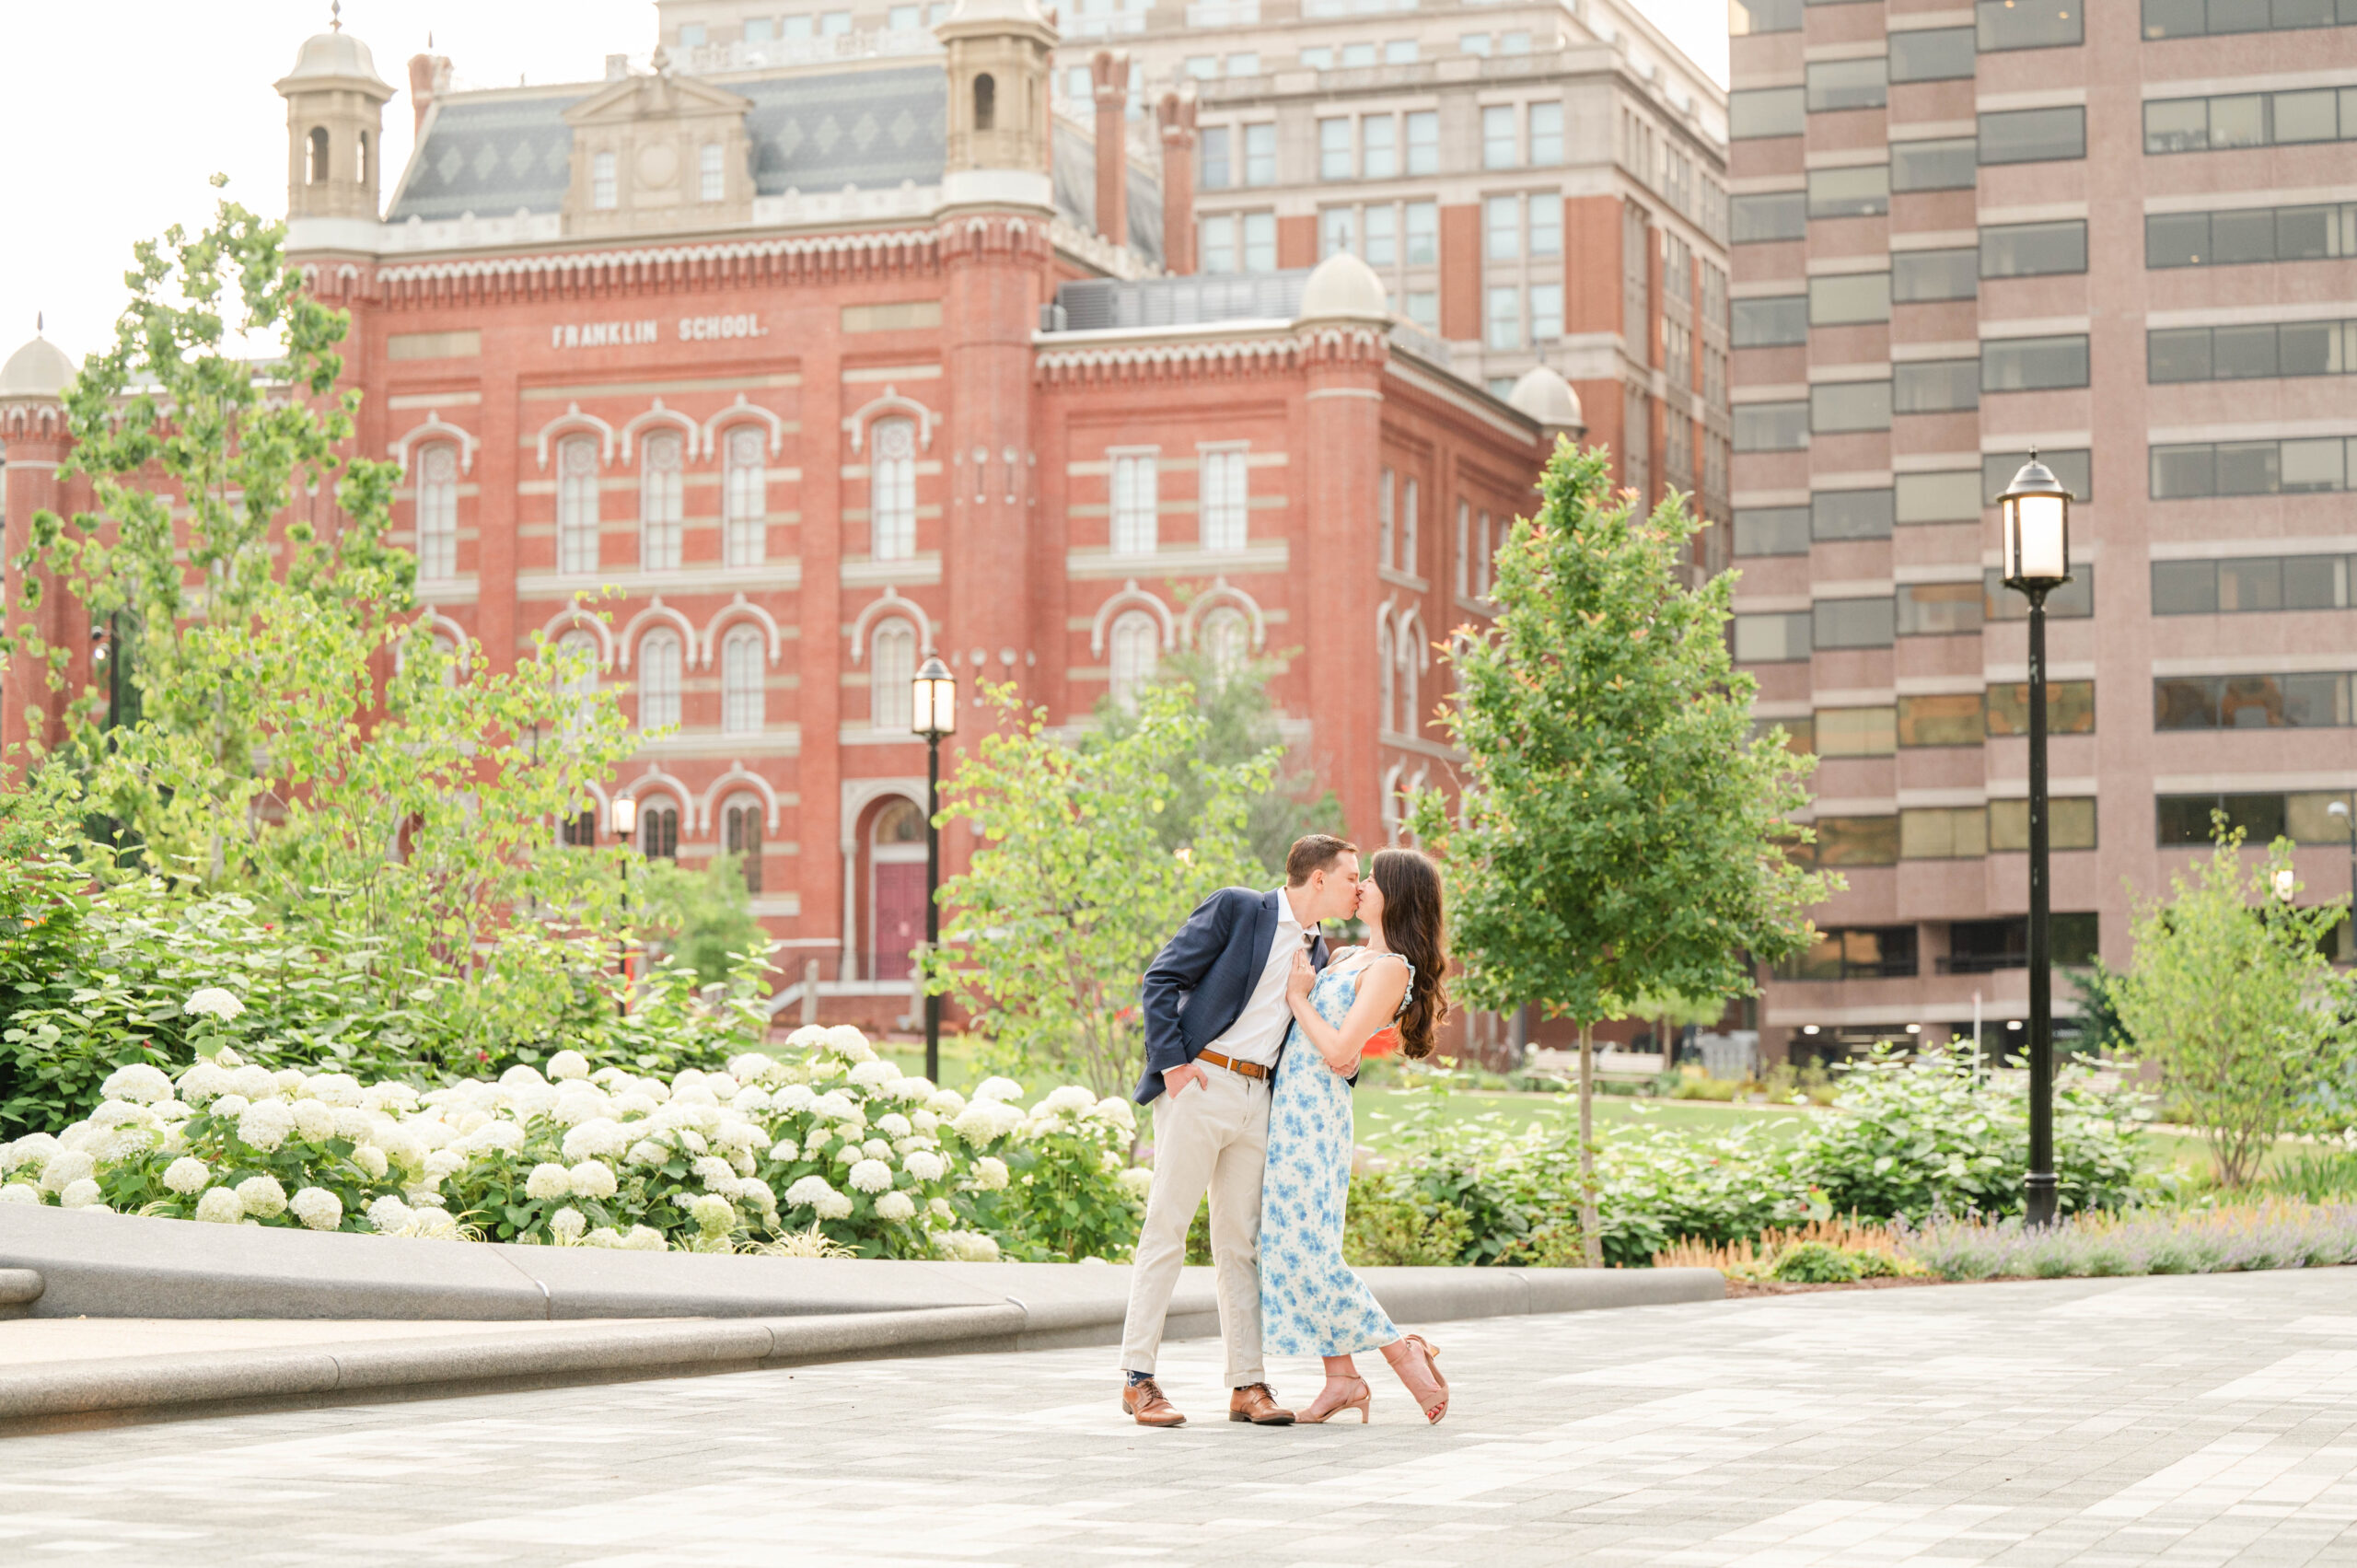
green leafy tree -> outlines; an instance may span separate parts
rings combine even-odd
[[[701,868],[691,870],[667,860],[655,860],[633,880],[631,894],[638,928],[646,934],[656,955],[672,957],[705,985],[727,981],[742,955],[766,955],[773,944],[750,910],[750,900],[739,858],[721,854]]]
[[[1018,1059],[1081,1075],[1100,1096],[1125,1092],[1144,1062],[1139,986],[1150,959],[1203,898],[1221,887],[1250,882],[1259,873],[1244,831],[1248,798],[1266,786],[1277,761],[1271,754],[1222,766],[1202,761],[1205,722],[1188,687],[1153,684],[1138,692],[1136,722],[1083,746],[1068,745],[1048,731],[1044,709],[1025,713],[1010,686],[986,691],[1002,725],[962,761],[944,789],[943,818],[969,818],[981,841],[968,869],[944,885],[940,902],[951,912],[939,950],[923,956],[927,990],[950,994],[973,1014],[977,1028]],[[1181,807],[1181,779],[1200,792],[1191,834],[1175,847],[1164,842],[1164,821]]]
[[[2220,813],[2212,854],[2172,877],[2170,897],[2140,903],[2134,918],[2134,963],[2108,987],[2119,1018],[2142,1052],[2161,1067],[2167,1094],[2200,1129],[2223,1185],[2236,1189],[2255,1179],[2278,1136],[2299,1128],[2348,1085],[2352,1054],[2346,1016],[2352,988],[2326,958],[2325,944],[2344,913],[2341,900],[2299,910],[2290,841],[2279,839],[2246,870],[2241,830],[2228,830]]]
[[[1317,832],[1341,833],[1344,816],[1332,791],[1318,792],[1311,770],[1286,768],[1286,748],[1267,688],[1281,661],[1276,657],[1256,658],[1225,671],[1198,649],[1171,654],[1158,668],[1155,684],[1188,689],[1202,721],[1202,740],[1192,754],[1171,760],[1177,805],[1160,819],[1163,843],[1173,850],[1191,838],[1204,808],[1209,789],[1198,766],[1218,772],[1275,755],[1279,760],[1266,784],[1252,793],[1247,800],[1246,834],[1265,876],[1281,875],[1289,846],[1302,835]],[[1128,735],[1140,723],[1137,712],[1107,697],[1097,704],[1098,735],[1108,742]]]
[[[1808,936],[1805,911],[1835,884],[1795,865],[1789,850],[1809,835],[1791,825],[1809,763],[1773,737],[1748,739],[1752,679],[1732,669],[1725,633],[1735,578],[1728,574],[1689,589],[1684,566],[1698,522],[1673,494],[1649,517],[1609,491],[1606,453],[1561,446],[1547,468],[1538,516],[1517,521],[1498,558],[1493,626],[1463,630],[1452,656],[1459,684],[1442,718],[1467,756],[1457,818],[1430,792],[1418,799],[1411,820],[1448,867],[1454,946],[1467,968],[1463,992],[1473,1004],[1502,1009],[1529,1004],[1579,1024],[1582,1228],[1588,1264],[1601,1262],[1594,1175],[1592,1026],[1654,995],[1728,996],[1754,991],[1753,962],[1795,952]]]

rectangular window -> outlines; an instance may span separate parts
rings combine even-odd
[[[1507,195],[1487,197],[1484,202],[1484,257],[1490,261],[1510,261],[1518,258],[1522,224],[1521,203],[1518,197]]]
[[[1980,389],[1987,393],[2083,388],[2089,382],[2089,340],[2085,334],[1984,341],[1980,364]]]
[[[1821,650],[1892,646],[1895,634],[1895,602],[1892,597],[1817,599],[1812,604],[1812,647]]]
[[[1437,291],[1411,289],[1405,293],[1405,314],[1411,323],[1427,332],[1437,332]]]
[[[1376,46],[1372,41],[1343,44],[1340,63],[1344,69],[1362,69],[1373,67],[1376,63]]]
[[[1419,60],[1419,45],[1416,40],[1387,40],[1383,46],[1383,63],[1387,65],[1414,64]]]
[[[2155,446],[2151,448],[2150,496],[2154,500],[2223,496],[2323,493],[2346,490],[2352,466],[2346,449],[2350,442],[2339,436],[2292,440]]]
[[[1890,187],[1895,192],[1907,192],[1973,188],[1977,182],[1978,147],[1975,139],[1967,137],[1933,140],[1895,141],[1890,144]]]
[[[1158,457],[1154,452],[1112,455],[1110,501],[1110,542],[1115,554],[1153,554],[1158,546]]]
[[[1890,168],[1885,164],[1815,170],[1806,175],[1807,217],[1818,219],[1887,215],[1889,208]]]
[[[1341,251],[1353,250],[1353,208],[1344,206],[1320,209],[1318,213],[1319,255],[1321,260]]]
[[[1899,414],[1965,412],[1978,408],[1982,372],[1980,363],[1973,360],[1907,361],[1894,366],[1894,412]]]
[[[1805,110],[1814,112],[1885,107],[1887,100],[1887,59],[1876,57],[1814,62],[1805,66]]]
[[[1469,503],[1459,500],[1456,522],[1455,552],[1453,556],[1455,594],[1460,599],[1469,597],[1471,587],[1471,512]]]
[[[888,9],[887,15],[887,29],[897,32],[914,30],[921,27],[922,9],[916,5],[894,6]]]
[[[1803,30],[1804,0],[1729,0],[1729,24],[1731,35],[1739,36],[1773,32]]]
[[[599,446],[595,436],[578,436],[565,438],[558,443],[557,534],[558,571],[568,574],[595,572],[599,566],[599,524],[598,494]]]
[[[1364,176],[1369,180],[1394,179],[1399,172],[1398,119],[1393,114],[1362,116],[1360,125]]]
[[[1562,286],[1559,284],[1534,284],[1529,286],[1529,328],[1533,343],[1550,343],[1562,337]]]
[[[2049,846],[2055,852],[2096,848],[2096,800],[2092,797],[2056,797],[2049,801]],[[1991,853],[2026,852],[2029,847],[2028,800],[2023,798],[1993,800],[1989,803],[1989,848]]]
[[[1420,488],[1418,480],[1411,476],[1405,482],[1403,497],[1399,559],[1402,568],[1411,575],[1421,575],[1422,568],[1420,551]]]
[[[2295,674],[2161,678],[2154,681],[2154,727],[2159,730],[2202,730],[2221,728],[2344,727],[2351,724],[2351,677],[2340,671]]]
[[[2084,503],[2092,500],[2091,453],[2087,448],[2041,450],[2039,459],[2071,493],[2074,501]],[[1993,498],[2008,487],[2020,468],[2030,459],[2026,450],[1983,454],[1981,478],[1982,494],[1993,505]]]
[[[1511,56],[1529,53],[1531,46],[1531,34],[1522,29],[1500,33],[1498,42],[1500,55]]]
[[[1410,111],[1405,117],[1407,146],[1406,171],[1410,176],[1437,174],[1439,168],[1438,112],[1433,110]]]
[[[1812,617],[1806,612],[1739,615],[1734,617],[1734,658],[1741,663],[1769,663],[1804,661],[1811,657]]]
[[[1893,83],[1903,83],[1970,78],[1976,74],[1977,46],[1974,29],[1958,27],[1955,28],[1898,30],[1888,33],[1888,79]]]
[[[1523,347],[1519,286],[1508,285],[1489,286],[1485,291],[1484,343],[1492,350],[1512,350]]]
[[[1983,503],[1980,471],[1968,470],[1935,472],[1899,474],[1894,480],[1896,521],[1902,525],[1980,520]]]
[[[1459,36],[1457,43],[1460,53],[1486,58],[1492,52],[1492,36],[1487,33],[1468,33]]]
[[[1915,977],[1918,972],[1917,928],[1905,926],[1820,930],[1808,950],[1777,966],[1777,978],[1791,981],[1831,981]],[[1828,859],[1829,821],[1818,821],[1817,864],[1892,864],[1883,859]],[[1892,823],[1896,819],[1841,819],[1832,830],[1844,843],[1829,852],[1840,856],[1855,853],[1848,844],[1851,824]]]
[[[2204,98],[2146,100],[2143,107],[2144,151],[2154,155],[2266,145],[2330,142],[2357,136],[2357,95],[2326,87],[2286,92],[2234,94]]]
[[[1200,465],[1200,525],[1202,548],[1209,552],[1232,552],[1246,549],[1248,504],[1247,451],[1234,447],[1202,451]],[[1389,531],[1387,504],[1385,534],[1387,544]],[[1387,504],[1389,486],[1385,484],[1385,498]]]
[[[2047,610],[2050,619],[2083,619],[2092,616],[2095,570],[2091,563],[2073,562],[2071,579],[2047,596]],[[2027,600],[2023,594],[2002,585],[1995,566],[1984,569],[1984,617],[1991,621],[2017,621],[2027,618]]]
[[[1244,161],[1244,184],[1248,186],[1265,186],[1276,183],[1276,142],[1275,128],[1272,122],[1243,126]]]
[[[2049,681],[2047,686],[2048,730],[2052,735],[2080,735],[2096,733],[2096,698],[2093,681]],[[1985,708],[1987,730],[1991,737],[2025,737],[2029,733],[2028,686],[2026,682],[1991,684],[1987,691]]]
[[[1805,294],[1738,299],[1732,302],[1732,345],[1736,348],[1794,345],[1806,343],[1808,321],[1808,301]]]
[[[1892,383],[1888,381],[1821,383],[1810,388],[1811,432],[1828,434],[1889,429],[1892,414]]]
[[[1398,209],[1389,203],[1366,206],[1362,213],[1362,254],[1371,266],[1385,269],[1392,268],[1398,264],[1397,222]]]
[[[2287,834],[2287,799],[2284,794],[2265,794],[2165,796],[2155,797],[2159,846],[2163,847],[2205,847],[2213,842],[2213,814],[2223,813],[2225,830],[2243,830],[2247,842],[2262,844]]]
[[[819,30],[820,35],[829,37],[846,36],[852,31],[852,14],[847,10],[821,12],[819,18]]]
[[[1736,196],[1730,199],[1731,244],[1739,244],[1799,240],[1805,236],[1806,199],[1805,191]]]
[[[1736,404],[1732,411],[1733,449],[1739,453],[1804,450],[1807,447],[1809,429],[1809,403],[1803,401]]]
[[[1248,78],[1261,75],[1260,55],[1256,52],[1240,52],[1228,54],[1225,62],[1225,75],[1231,78]]]
[[[618,203],[618,192],[615,153],[601,152],[594,155],[592,161],[592,206],[596,211],[614,210]]]
[[[1559,101],[1532,104],[1529,109],[1529,164],[1535,167],[1555,167],[1563,163],[1562,104]]]
[[[1760,508],[1738,508],[1733,513],[1734,553],[1738,557],[1762,557],[1808,554],[1812,534],[1812,512],[1806,505]]]
[[[1895,709],[1888,707],[1818,709],[1814,716],[1817,754],[1821,757],[1867,757],[1893,755],[1896,748]]]
[[[1199,188],[1206,190],[1225,190],[1232,184],[1231,152],[1231,132],[1227,126],[1203,128],[1199,136],[1198,169]]]
[[[1984,624],[1982,586],[1978,579],[1964,582],[1901,585],[1897,591],[1896,630],[1898,635],[1946,635],[1978,633]]]
[[[1893,492],[1887,489],[1818,491],[1811,495],[1811,538],[1817,541],[1835,541],[1889,538],[1893,523]]]
[[[1892,296],[1895,303],[1936,302],[1976,298],[1979,272],[1978,251],[1971,250],[1897,251],[1892,258]]]
[[[1343,116],[1318,120],[1319,179],[1329,181],[1351,180],[1354,175],[1352,122]]]
[[[1481,110],[1482,167],[1489,169],[1513,168],[1519,164],[1515,110],[1511,105],[1488,106]]]
[[[2357,319],[2155,330],[2148,331],[2148,380],[2160,383],[2349,374],[2357,371]]]
[[[724,200],[726,192],[723,145],[718,144],[703,144],[700,152],[700,200],[705,203],[715,203]]]
[[[1978,0],[1976,14],[1979,49],[1984,52],[2078,45],[2084,41],[2084,0]]]
[[[1820,867],[1854,867],[1895,865],[1898,858],[1898,819],[1895,816],[1818,818],[1814,825],[1817,832],[1815,862]],[[1907,940],[1903,971],[1893,967],[1898,961],[1886,943],[1875,949],[1886,956],[1881,963],[1861,968],[1844,952],[1845,979],[1914,973],[1913,927],[1901,927]],[[1845,932],[1845,947],[1851,946],[1847,939],[1872,934]]]
[[[1987,814],[1984,807],[1903,809],[1899,814],[1901,860],[1982,858],[1987,849]]]
[[[1979,692],[1905,695],[1898,699],[1898,744],[1903,748],[1919,749],[1982,745],[1985,736],[1981,696]]]
[[[1805,89],[1800,86],[1739,90],[1728,94],[1729,139],[1743,139],[1800,134],[1805,127]]]
[[[1861,273],[1812,277],[1808,282],[1809,319],[1812,327],[1887,321],[1890,314],[1890,274],[1887,273]]]
[[[1392,469],[1385,468],[1380,471],[1377,496],[1379,547],[1379,559],[1381,566],[1387,569],[1395,566],[1395,477]]]
[[[1435,265],[1437,258],[1437,203],[1429,201],[1406,203],[1403,209],[1406,264],[1412,266]]]
[[[1562,195],[1555,191],[1532,193],[1527,198],[1528,213],[1528,255],[1534,258],[1553,258],[1562,255],[1564,228]]]
[[[1242,270],[1248,273],[1274,273],[1277,269],[1275,217],[1273,214],[1265,212],[1246,215],[1242,221]]]
[[[1200,261],[1202,271],[1208,274],[1234,273],[1239,269],[1237,244],[1237,220],[1232,215],[1202,218],[1199,227]]]
[[[2149,40],[2345,25],[2357,21],[2357,5],[2340,0],[2337,12],[2332,0],[2142,0],[2143,37]]]
[[[2001,165],[2084,158],[2085,155],[2085,110],[2083,104],[2059,107],[1981,113],[1978,120],[1980,162],[1983,165]]]
[[[1305,68],[1320,71],[1332,69],[1335,56],[1330,46],[1314,46],[1302,49],[1299,53],[1299,64]]]
[[[1980,272],[1982,278],[2083,273],[2087,270],[2086,225],[2084,219],[1988,227],[1980,231]]]

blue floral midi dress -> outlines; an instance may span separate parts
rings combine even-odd
[[[1259,1249],[1264,1349],[1278,1354],[1344,1355],[1396,1342],[1401,1334],[1342,1257],[1345,1209],[1354,1146],[1352,1088],[1344,1076],[1334,1072],[1295,1022],[1287,1036],[1275,1075],[1265,1168]],[[1331,966],[1318,979],[1308,998],[1321,1018],[1339,1028],[1354,1002],[1365,965],[1346,970]]]

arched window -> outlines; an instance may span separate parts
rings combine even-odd
[[[870,662],[871,704],[871,727],[879,731],[909,732],[913,718],[911,687],[916,666],[917,635],[910,622],[896,618],[881,621],[873,632]]]
[[[906,418],[878,421],[872,428],[872,550],[875,560],[905,560],[913,555],[915,548],[915,509],[914,488],[915,442],[913,423]]]
[[[463,656],[458,641],[446,633],[437,632],[431,640],[438,662],[440,684],[446,688],[456,688]]]
[[[642,802],[640,815],[640,842],[642,853],[650,858],[677,859],[680,809],[665,797],[656,796]]]
[[[725,455],[724,489],[724,563],[734,567],[759,564],[766,557],[766,502],[763,435],[760,429],[747,425],[733,429],[727,436]]]
[[[330,138],[328,131],[323,127],[315,127],[308,133],[308,182],[315,185],[326,182],[331,178]]]
[[[1243,669],[1248,656],[1250,624],[1246,613],[1232,605],[1223,605],[1210,610],[1203,618],[1198,634],[1199,647],[1211,672],[1223,683]]]
[[[639,643],[639,729],[646,733],[679,725],[683,650],[679,634],[666,626],[646,632]]]
[[[568,699],[564,725],[569,734],[578,727],[586,701],[598,690],[598,645],[594,636],[586,630],[576,627],[560,635],[554,645],[554,667],[561,694]]]
[[[357,178],[365,187],[373,182],[373,171],[371,166],[371,141],[367,132],[363,131],[358,134],[356,168]]]
[[[1411,617],[1402,624],[1396,641],[1395,654],[1398,667],[1395,687],[1399,697],[1399,732],[1412,736],[1419,730],[1419,650],[1420,624]]]
[[[598,567],[598,450],[596,437],[583,435],[565,437],[558,446],[557,540],[558,570],[563,573],[589,573]]]
[[[1396,658],[1392,631],[1387,618],[1378,622],[1376,658],[1379,674],[1379,730],[1389,731],[1395,729]]]
[[[765,645],[761,628],[741,624],[731,629],[724,638],[722,649],[723,682],[723,731],[729,733],[758,733],[765,724],[764,661]]]
[[[747,891],[757,894],[763,890],[762,855],[763,807],[761,801],[752,795],[741,795],[731,797],[722,811],[722,840],[725,852],[737,857]]]
[[[1158,661],[1159,626],[1155,617],[1142,610],[1128,610],[1116,618],[1110,629],[1110,692],[1115,700],[1126,705],[1133,703],[1136,691],[1153,677]]]
[[[973,85],[974,130],[990,131],[994,129],[995,98],[995,84],[993,76],[986,73],[976,75]]]
[[[671,433],[651,434],[642,445],[641,508],[641,566],[647,570],[676,570],[680,563],[680,528],[682,500],[682,451],[680,436]]]
[[[595,804],[586,804],[577,812],[561,819],[560,825],[562,842],[570,847],[594,848],[598,842],[598,814]]]
[[[456,576],[458,453],[450,444],[437,443],[425,447],[420,455],[415,499],[417,571],[421,580],[436,581]]]

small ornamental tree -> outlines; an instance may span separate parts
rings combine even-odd
[[[1811,761],[1788,752],[1780,737],[1749,738],[1752,679],[1732,669],[1725,633],[1734,575],[1689,588],[1684,565],[1697,522],[1673,494],[1649,517],[1634,512],[1632,493],[1610,493],[1605,452],[1561,445],[1547,468],[1538,516],[1516,521],[1497,560],[1494,624],[1461,629],[1454,645],[1457,691],[1439,714],[1466,759],[1457,817],[1431,792],[1415,802],[1411,822],[1447,867],[1453,947],[1467,970],[1462,992],[1472,1004],[1502,1009],[1528,1004],[1579,1025],[1580,1221],[1588,1265],[1601,1265],[1594,1172],[1592,1025],[1665,994],[1706,998],[1752,993],[1754,963],[1798,951],[1809,935],[1805,910],[1839,884],[1797,865],[1789,851],[1812,836],[1791,823]]]
[[[2212,1156],[2222,1186],[2238,1188],[2255,1179],[2278,1136],[2317,1120],[2348,1091],[2352,1055],[2348,1013],[2352,984],[2326,958],[2326,944],[2346,911],[2341,901],[2298,909],[2290,841],[2280,839],[2246,872],[2241,830],[2227,831],[2220,813],[2213,853],[2172,877],[2170,898],[2141,903],[2134,917],[2134,958],[2130,972],[2111,978],[2108,992],[2139,1053],[2160,1067],[2168,1098],[2197,1125]]]
[[[1100,1096],[1128,1093],[1144,1061],[1139,986],[1147,965],[1201,900],[1221,887],[1254,882],[1261,874],[1246,836],[1247,801],[1269,784],[1274,755],[1220,767],[1202,761],[1203,719],[1185,685],[1147,685],[1137,693],[1135,722],[1075,746],[1049,732],[1044,709],[1025,713],[1010,686],[986,690],[1003,725],[961,761],[943,792],[943,819],[969,818],[981,841],[968,869],[943,886],[940,901],[949,912],[940,949],[923,956],[927,991],[951,994],[974,1016],[977,1027],[1016,1058],[1081,1074]],[[1191,837],[1174,848],[1162,842],[1163,819],[1180,807],[1182,780],[1196,809]]]

